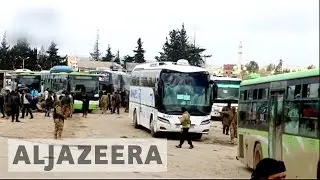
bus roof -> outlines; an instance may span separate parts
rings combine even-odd
[[[259,78],[246,80],[242,81],[241,86],[251,85],[265,83],[276,81],[289,80],[293,79],[297,79],[301,78],[319,76],[320,74],[320,68],[315,68],[317,69],[312,69],[303,71],[299,71],[295,72],[281,74],[268,76]]]
[[[27,75],[25,76],[30,75],[40,75],[40,72],[36,72],[32,71],[33,72],[15,72],[10,74],[13,75]]]
[[[144,69],[148,70],[159,69],[166,69],[181,72],[206,72],[207,70],[203,68],[195,66],[185,65],[178,65],[173,62],[154,62],[150,63],[147,63],[135,66],[136,67],[132,70],[134,71]]]

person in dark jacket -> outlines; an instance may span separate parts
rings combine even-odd
[[[1,92],[0,97],[0,110],[3,116],[1,117],[4,118],[5,118],[5,112],[4,108],[5,102],[5,98],[3,94]]]
[[[120,113],[119,108],[120,110],[121,101],[121,97],[120,92],[117,91],[116,90],[112,96],[112,102],[111,100],[112,108],[112,113],[115,113],[116,110],[118,115]]]
[[[13,123],[15,118],[16,120],[16,122],[20,122],[18,118],[19,118],[19,114],[21,103],[20,98],[18,92],[14,91],[12,91],[11,94],[10,108],[11,110],[12,121]]]
[[[25,115],[26,110],[29,115],[30,113],[30,119],[33,119],[33,114],[31,110],[32,97],[31,95],[27,93],[27,90],[23,90],[23,93],[21,97],[21,104],[23,105],[22,110],[22,114],[21,119],[23,119]]]
[[[54,101],[52,95],[52,93],[50,92],[45,100],[45,117],[50,117],[51,110],[53,106]]]
[[[88,93],[83,92],[82,95],[82,103],[83,101],[82,107],[83,117],[84,117],[86,118],[88,113],[89,105],[89,98],[87,94]]]
[[[283,161],[279,161],[271,158],[267,158],[260,160],[251,176],[251,178],[252,180],[269,179],[284,179],[286,178],[286,174],[285,173],[286,169],[285,165]]]
[[[108,99],[108,103],[107,101],[108,107],[107,105],[107,110],[110,110],[112,113],[111,102],[111,94],[109,93],[107,93]]]

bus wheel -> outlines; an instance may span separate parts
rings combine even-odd
[[[137,120],[137,115],[136,110],[134,110],[133,117],[133,122],[134,128],[139,128],[139,126]]]
[[[197,140],[200,140],[202,138],[202,134],[198,133],[199,134],[194,134],[194,138]]]
[[[262,158],[261,146],[260,143],[257,143],[255,146],[254,150],[253,159],[253,169],[255,169],[257,165]]]
[[[150,129],[152,137],[158,137],[158,134],[156,130],[156,126],[153,124],[155,123],[152,116],[150,118]]]

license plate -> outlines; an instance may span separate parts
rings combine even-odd
[[[194,128],[195,125],[193,124],[191,124],[190,128]]]

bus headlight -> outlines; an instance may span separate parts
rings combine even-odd
[[[159,117],[158,116],[158,120],[161,122],[165,123],[170,124],[169,120]]]
[[[210,124],[210,120],[206,120],[202,121],[200,125],[205,125]]]

